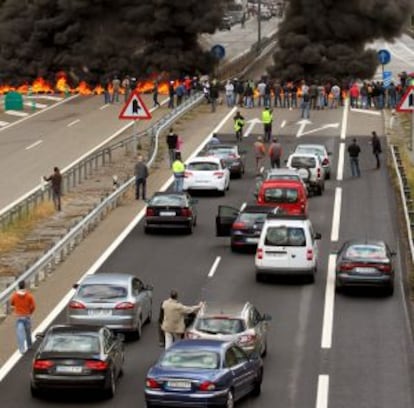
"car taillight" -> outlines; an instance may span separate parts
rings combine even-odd
[[[146,387],[152,389],[160,389],[161,387],[161,386],[155,379],[151,378],[147,378],[146,381]]]
[[[263,259],[263,249],[261,248],[257,248],[256,255],[257,259]]]
[[[355,266],[355,264],[351,263],[342,263],[341,265],[340,263],[339,269],[341,270],[348,271],[352,270]]]
[[[146,211],[146,216],[154,216],[155,214],[155,210],[152,208],[147,208]]]
[[[185,171],[184,176],[186,178],[192,177],[193,175],[193,173],[188,171]]]
[[[201,336],[193,332],[189,331],[188,330],[185,334],[185,338],[192,339],[197,339],[201,337]]]
[[[328,158],[324,158],[323,162],[322,160],[322,165],[326,166],[327,165],[329,164],[329,159]]]
[[[245,223],[241,222],[235,222],[234,224],[233,222],[232,228],[235,229],[246,229],[246,227],[247,227]]]
[[[247,345],[255,342],[256,338],[256,335],[254,334],[243,334],[245,335],[241,335],[238,339],[238,344],[243,345]]]
[[[306,259],[309,261],[313,260],[313,250],[311,249],[307,249],[306,255]]]
[[[213,382],[207,381],[205,381],[201,383],[198,388],[199,388],[200,391],[211,391],[215,389],[216,387],[216,386]]]
[[[224,176],[224,172],[220,171],[216,171],[218,172],[214,172],[213,175],[214,176],[218,178],[222,178]]]
[[[85,368],[87,368],[93,370],[102,371],[107,369],[108,367],[108,363],[104,361],[98,360],[86,360],[84,364]]]
[[[317,177],[318,179],[321,178],[321,170],[319,167],[317,170]]]
[[[392,270],[391,265],[389,264],[379,264],[375,266],[377,267],[376,268],[381,271],[386,273],[390,273]]]
[[[188,208],[182,208],[181,211],[181,215],[185,217],[191,217],[192,215],[192,210]]]
[[[69,304],[69,308],[72,309],[85,309],[86,307],[82,302],[76,301],[71,301]]]
[[[35,369],[42,370],[46,370],[54,366],[54,362],[49,360],[35,360],[33,363],[33,368]]]
[[[115,307],[115,309],[120,310],[129,310],[134,308],[135,306],[135,304],[131,302],[120,302],[122,303],[118,303]]]

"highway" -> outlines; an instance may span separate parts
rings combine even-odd
[[[414,406],[412,360],[412,337],[407,317],[402,279],[405,274],[403,246],[399,244],[400,239],[395,198],[387,168],[376,169],[368,137],[372,129],[382,134],[381,116],[341,110],[311,112],[311,123],[298,123],[298,111],[276,110],[275,134],[279,134],[286,156],[297,142],[323,142],[333,154],[333,174],[322,197],[310,197],[310,216],[316,231],[321,233],[319,267],[315,284],[282,280],[259,284],[255,282],[253,255],[231,253],[227,238],[215,238],[214,220],[218,204],[239,205],[252,199],[254,180],[252,144],[262,127],[253,124],[251,134],[243,140],[242,145],[249,153],[247,159],[247,173],[243,179],[233,181],[226,197],[200,195],[198,223],[193,236],[169,234],[144,235],[142,222],[136,227],[101,267],[98,273],[113,271],[132,273],[154,286],[154,323],[144,328],[142,340],[128,343],[125,376],[119,381],[117,394],[113,400],[98,400],[80,395],[61,394],[46,400],[34,400],[30,397],[29,376],[32,353],[26,354],[0,384],[1,405],[10,408],[56,406],[74,407],[84,405],[106,407],[144,407],[143,388],[147,369],[155,362],[161,351],[158,345],[156,319],[160,302],[167,297],[171,288],[178,289],[182,302],[249,300],[258,306],[259,311],[272,314],[262,394],[258,399],[248,399],[240,403],[239,407],[340,408],[406,408]],[[333,290],[332,269],[335,251],[345,239],[363,236],[385,239],[397,253],[396,289],[393,297],[383,297],[372,291],[336,295]],[[362,148],[361,179],[351,179],[348,159],[343,154],[345,144],[353,137],[357,138]],[[228,121],[221,130],[220,139],[231,138],[232,123]],[[242,112],[251,120],[258,117],[260,111],[256,108]],[[65,316],[61,313],[55,322],[65,322]],[[217,269],[211,269],[216,261]]]

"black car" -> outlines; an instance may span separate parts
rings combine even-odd
[[[336,265],[336,290],[339,291],[345,287],[366,286],[382,287],[386,289],[388,295],[392,295],[394,290],[394,269],[392,259],[395,254],[384,241],[376,240],[351,240],[344,244],[338,253]]]
[[[54,325],[48,330],[35,354],[32,365],[31,382],[31,390],[32,396],[37,397],[41,395],[43,391],[55,389],[95,389],[102,390],[109,399],[114,396],[118,379],[122,373],[122,368],[124,360],[123,334],[114,335],[107,327],[90,326]]]
[[[197,221],[197,211],[196,206],[197,200],[193,199],[188,193],[184,192],[180,193],[174,192],[157,192],[147,202],[147,206],[144,221],[144,232],[148,233],[153,230],[157,229],[178,228],[186,230],[190,234],[192,233]]]
[[[230,240],[231,250],[235,252],[239,250],[246,249],[255,250],[257,246],[264,222],[269,213],[281,213],[282,210],[278,207],[273,207],[254,205],[244,205],[239,209],[221,204],[218,208],[218,213],[216,217],[216,236],[230,236]]]
[[[205,156],[215,156],[221,158],[226,166],[229,170],[231,176],[235,176],[241,178],[245,171],[245,159],[246,151],[239,150],[238,145],[230,144],[225,144],[221,143],[217,144],[209,145],[207,149],[204,153]]]

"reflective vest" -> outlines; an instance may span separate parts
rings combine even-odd
[[[244,120],[240,118],[236,118],[238,119],[235,119],[234,123],[234,127],[235,131],[238,131],[243,128],[244,124]]]
[[[184,174],[185,170],[185,166],[183,162],[179,160],[175,160],[172,165],[172,168],[174,175],[179,175]]]
[[[270,124],[272,121],[272,114],[269,109],[268,111],[267,109],[262,112],[262,123],[265,124]]]

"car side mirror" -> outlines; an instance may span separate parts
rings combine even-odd
[[[272,316],[268,314],[264,313],[262,316],[262,321],[270,321],[272,320]]]
[[[316,240],[320,240],[322,237],[321,233],[315,233],[314,236],[315,241]]]
[[[72,285],[72,288],[76,290],[77,288],[78,290],[79,284],[80,283],[76,283]]]

